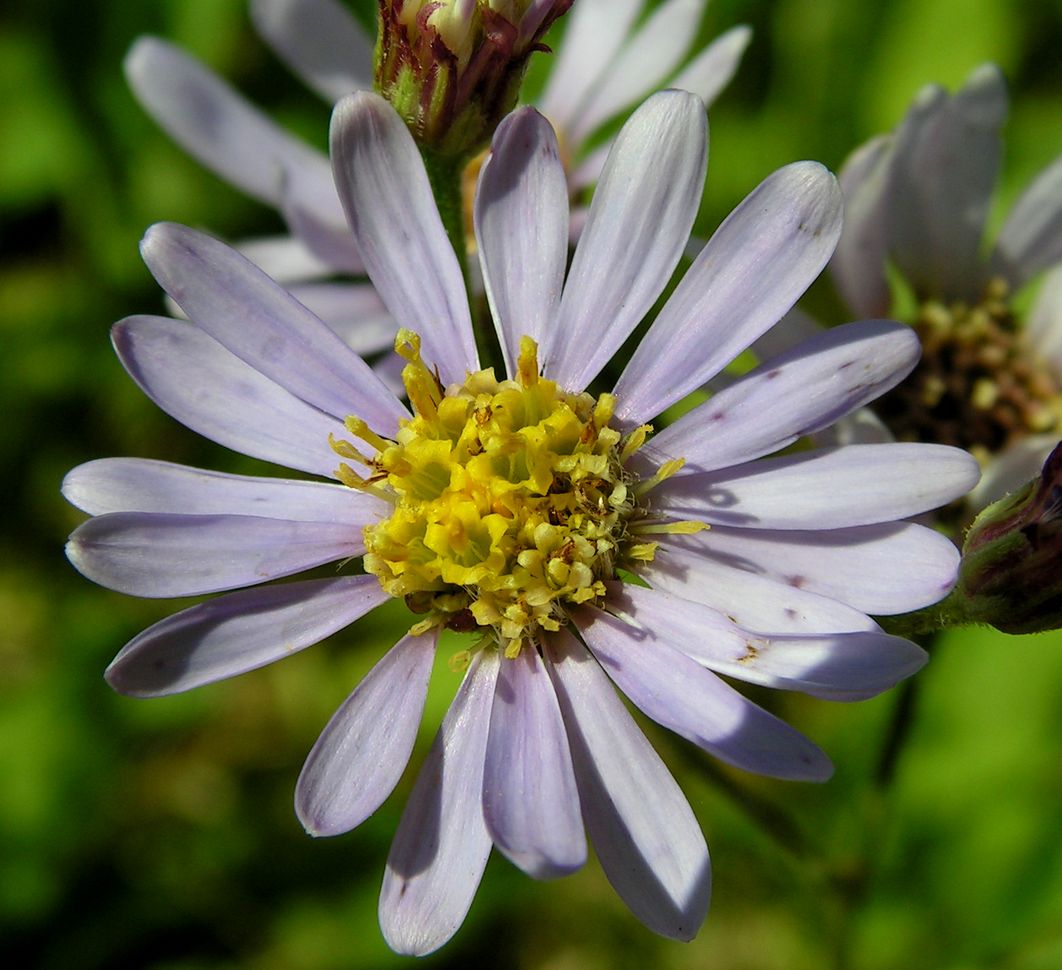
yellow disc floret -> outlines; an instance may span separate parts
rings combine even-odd
[[[488,634],[512,657],[539,630],[556,631],[566,619],[565,606],[601,602],[619,563],[651,559],[653,544],[640,541],[642,532],[663,531],[647,519],[642,495],[657,481],[679,469],[681,462],[664,465],[653,479],[638,484],[622,463],[645,439],[648,428],[625,436],[609,426],[616,402],[611,394],[568,393],[539,375],[535,341],[522,339],[516,379],[497,381],[491,368],[469,375],[465,382],[445,389],[421,360],[419,336],[403,329],[396,340],[396,349],[408,361],[402,375],[414,412],[391,442],[374,434],[357,417],[346,420],[349,432],[378,450],[374,458],[365,457],[351,442],[333,441],[333,449],[369,469],[364,477],[344,463],[337,473],[346,484],[385,497],[393,506],[391,517],[365,528],[365,570],[377,576],[384,589],[426,617],[412,629],[420,633],[436,625]]]

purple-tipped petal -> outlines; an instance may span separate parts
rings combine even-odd
[[[665,590],[685,599],[704,604],[725,615],[745,630],[764,635],[798,635],[879,630],[878,625],[864,613],[837,600],[790,585],[707,558],[698,551],[692,551],[672,542],[661,543],[654,561],[642,567],[639,573],[655,588]]]
[[[677,475],[653,489],[654,508],[671,517],[697,519],[714,524],[771,529],[833,529],[872,524],[910,517],[940,506],[967,493],[981,476],[977,462],[961,449],[941,445],[910,443],[894,443],[811,450],[793,455],[763,459],[714,472]]]
[[[710,239],[667,302],[616,384],[617,417],[624,422],[640,425],[712,377],[785,314],[825,266],[841,231],[842,207],[840,191],[833,176],[818,163],[802,162],[787,166],[767,178],[736,208]]]
[[[482,651],[475,658],[447,714],[406,805],[390,850],[379,903],[379,921],[386,942],[397,953],[422,956],[442,946],[459,928],[471,905],[490,851],[491,841],[484,821],[482,805],[483,770],[492,705],[500,660],[494,651]]]
[[[608,880],[637,918],[656,933],[678,940],[692,940],[706,916],[710,897],[711,873],[707,847],[697,822],[677,783],[639,729],[598,664],[568,632],[547,637],[547,663],[568,732],[584,818],[592,842]]]
[[[574,871],[586,861],[586,844],[568,741],[554,689],[536,648],[526,646],[515,660],[502,660],[493,703],[484,774],[483,807],[487,827],[495,844],[510,860],[534,878],[551,878]]]
[[[681,630],[653,627],[660,610],[647,608],[645,618],[636,608],[643,603],[659,604],[651,595],[634,597],[636,626],[596,609],[582,608],[576,614],[581,637],[618,687],[644,714],[729,764],[751,772],[785,779],[823,781],[832,773],[832,766],[823,751],[793,728],[757,706],[667,641]]]
[[[439,367],[444,384],[464,380],[466,373],[479,368],[464,284],[454,251],[444,229],[419,152],[410,132],[392,107],[376,94],[361,92],[344,98],[333,112],[330,136],[335,179],[356,243],[370,277],[399,326],[415,331],[422,337],[425,361]]]
[[[610,63],[567,131],[572,143],[578,145],[599,126],[622,110],[639,101],[660,84],[674,71],[696,34],[707,0],[665,0],[630,37]]]
[[[891,303],[891,291],[886,275],[889,240],[887,206],[890,168],[892,159],[892,139],[888,136],[879,136],[857,149],[845,162],[838,176],[845,202],[844,227],[829,267],[837,288],[849,307],[859,316],[874,317],[888,313]]]
[[[415,742],[426,698],[437,639],[437,630],[421,636],[406,636],[377,663],[335,713],[309,753],[296,785],[295,806],[299,819],[312,836],[332,836],[351,830],[371,815],[394,789],[405,769]]]
[[[646,449],[646,457],[685,457],[684,472],[707,471],[732,466],[784,448],[802,436],[816,432],[878,397],[908,375],[918,361],[921,349],[919,339],[910,327],[885,321],[863,321],[825,330],[786,353],[770,360],[727,387],[654,437]]]
[[[251,0],[250,11],[256,30],[290,68],[311,88],[331,103],[355,90],[372,88],[372,45],[351,13],[335,0]]]
[[[545,359],[542,372],[568,390],[582,390],[626,339],[661,293],[684,250],[703,188],[707,155],[707,123],[702,103],[688,92],[666,91],[652,96],[634,112],[615,140],[600,181],[565,286],[549,355]]]
[[[154,697],[172,694],[247,672],[283,658],[318,642],[360,618],[388,598],[373,576],[360,576],[307,581],[238,591],[197,605],[160,621],[129,642],[112,661],[105,674],[108,683],[119,693],[139,697]]]
[[[538,101],[537,107],[566,138],[572,126],[576,123],[584,102],[625,41],[632,25],[644,4],[644,0],[579,0],[565,18],[566,28],[552,65],[545,90]]]
[[[1017,289],[1041,271],[1062,261],[1062,156],[1039,174],[1022,194],[1011,210],[997,240],[992,259],[993,270],[1006,278],[1013,288]]]
[[[328,202],[319,214],[324,220],[341,221],[341,211],[336,193],[326,194],[331,182],[328,158],[275,125],[272,121],[198,61],[175,46],[154,37],[141,37],[134,43],[124,62],[125,73],[136,98],[157,123],[186,151],[214,173],[259,200],[275,206],[281,202],[282,172],[291,172],[301,181],[321,187]]]
[[[181,423],[209,439],[246,455],[331,478],[340,461],[328,443],[330,433],[341,439],[348,435],[342,422],[310,406],[238,358],[202,330],[186,322],[167,318],[142,316],[127,318],[112,327],[112,340],[124,367],[137,384],[157,405]]]
[[[991,194],[997,179],[1001,154],[1000,130],[1007,114],[1007,98],[1003,74],[992,64],[979,67],[955,95],[947,98],[939,89],[927,89],[918,96],[897,132],[887,207],[890,220],[891,255],[919,297],[936,297],[948,300],[977,298],[983,281],[979,253]]]
[[[66,546],[67,557],[82,574],[103,586],[132,595],[154,598],[196,595],[258,584],[326,563],[361,555],[364,551],[362,530],[355,525],[340,526],[333,522],[300,522],[244,515],[188,515],[135,512],[115,512],[90,519],[73,532]]]
[[[626,620],[649,632],[650,640],[635,641],[635,650],[651,651],[664,642],[712,671],[767,687],[797,690],[819,697],[836,700],[857,700],[875,696],[920,669],[928,658],[924,650],[909,641],[880,632],[843,633],[815,636],[761,637],[748,634],[733,624],[729,630],[719,630],[721,615],[714,609],[655,590],[626,585],[621,592],[610,592],[609,608],[622,610]],[[778,726],[769,722],[764,732],[751,720],[741,722],[740,732],[769,747],[768,760],[783,755],[770,735]],[[671,717],[682,716],[678,705],[672,705]],[[624,671],[625,676],[639,677],[638,671]],[[736,716],[741,713],[731,699],[730,706]],[[727,705],[721,704],[717,713],[724,715]],[[653,703],[668,705],[653,696]],[[801,751],[802,738],[793,750]],[[782,732],[783,745],[790,742]]]
[[[722,564],[839,601],[871,615],[892,615],[918,610],[940,600],[954,585],[959,563],[959,551],[947,537],[929,528],[906,522],[890,522],[850,528],[812,531],[774,531],[716,526],[698,535],[673,539],[668,548],[674,545]]]
[[[686,90],[697,95],[708,108],[728,84],[735,74],[745,50],[752,39],[752,30],[748,26],[740,25],[730,29],[716,39],[675,77],[669,83],[670,87]]]
[[[260,517],[361,527],[388,513],[388,506],[373,496],[340,485],[285,479],[232,475],[159,461],[135,458],[113,458],[91,461],[75,468],[64,479],[62,491],[68,501],[93,516],[116,512],[143,512],[150,513],[251,515]]]
[[[532,108],[521,108],[503,120],[494,135],[491,152],[482,168],[475,199],[475,227],[485,288],[509,375],[515,375],[521,337],[527,335],[538,342],[540,359],[544,359],[560,300],[567,258],[569,221],[568,192],[555,134],[547,121]]]
[[[364,363],[336,334],[286,291],[234,250],[207,235],[177,224],[153,225],[141,242],[141,253],[152,274],[198,326],[250,366],[311,405],[341,420],[354,413],[381,434],[394,435],[400,419],[410,414]]]

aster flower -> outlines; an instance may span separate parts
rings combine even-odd
[[[411,607],[411,628],[342,704],[309,755],[296,788],[296,811],[310,833],[332,836],[360,824],[393,790],[411,753],[440,629],[468,634],[451,664],[466,673],[407,803],[387,861],[379,915],[386,941],[401,953],[428,953],[453,935],[470,906],[492,845],[535,878],[558,876],[583,864],[588,834],[608,878],[635,915],[657,933],[685,940],[695,935],[709,905],[710,865],[704,838],[677,784],[630,717],[614,686],[650,717],[735,767],[782,778],[824,780],[831,764],[812,742],[740,694],[716,674],[845,701],[874,695],[922,666],[923,650],[883,631],[869,615],[907,612],[936,601],[954,582],[958,553],[947,539],[905,519],[964,493],[978,477],[970,456],[947,446],[898,443],[773,453],[871,400],[913,368],[919,348],[909,327],[868,320],[832,330],[755,370],[652,438],[646,422],[704,382],[784,314],[828,260],[841,229],[841,196],[834,178],[816,163],[796,163],[770,176],[722,223],[660,312],[611,393],[587,388],[656,301],[681,257],[704,184],[708,138],[702,102],[685,92],[656,94],[633,114],[614,142],[568,271],[568,193],[554,131],[534,109],[520,109],[501,124],[479,178],[475,212],[481,268],[507,371],[501,379],[477,360],[466,293],[414,141],[396,112],[378,96],[360,92],[340,102],[332,122],[335,180],[369,275],[397,322],[410,412],[319,319],[239,254],[207,236],[172,224],[151,228],[141,248],[147,265],[190,320],[134,316],[115,325],[114,344],[127,370],[154,401],[184,424],[227,447],[333,481],[244,478],[143,459],[105,459],[73,469],[63,485],[67,498],[93,516],[70,537],[68,557],[89,578],[125,593],[156,597],[224,593],[161,621],[129,642],[106,672],[112,687],[135,696],[164,695],[251,670],[322,640],[393,596]],[[361,556],[365,574],[262,585],[316,565]]]
[[[282,213],[290,234],[246,241],[239,248],[331,325],[361,354],[389,348],[396,328],[371,286],[348,279],[363,275],[363,262],[348,233],[326,156],[284,130],[193,57],[163,40],[146,36],[136,41],[124,64],[132,90],[148,113],[191,155],[221,178]],[[708,0],[669,0],[636,29],[631,28],[644,6],[643,0],[579,0],[558,49],[556,66],[541,102],[559,129],[572,192],[581,190],[595,181],[604,159],[603,149],[587,152],[587,145],[600,126],[666,81],[697,93],[709,105],[731,78],[751,35],[747,27],[735,27],[709,46],[676,75]],[[252,21],[263,38],[308,86],[331,104],[351,91],[372,89],[373,46],[349,12],[334,0],[251,0]],[[572,231],[582,224],[577,213]]]
[[[846,226],[830,267],[839,290],[855,313],[874,315],[887,313],[893,300],[885,270],[889,262],[898,269],[918,306],[910,321],[923,343],[923,360],[911,378],[875,409],[893,435],[901,439],[946,442],[966,447],[985,464],[985,475],[970,500],[975,510],[1035,476],[1062,433],[1062,268],[1049,273],[1025,327],[1012,299],[1043,271],[1062,262],[1062,156],[1039,175],[1014,204],[991,248],[982,245],[991,198],[1001,168],[1001,131],[1008,109],[1004,78],[993,64],[979,67],[953,96],[936,85],[923,88],[895,132],[876,138],[853,154],[840,172],[846,198]]]

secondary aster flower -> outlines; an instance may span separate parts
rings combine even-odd
[[[150,460],[110,459],[73,469],[63,487],[68,499],[94,516],[72,535],[67,554],[83,574],[123,593],[163,597],[238,590],[182,611],[141,633],[119,653],[106,674],[113,688],[141,697],[170,693],[251,670],[323,639],[392,596],[405,599],[414,625],[341,706],[310,753],[296,788],[296,812],[312,834],[338,834],[362,822],[393,790],[411,753],[440,628],[466,632],[465,677],[409,798],[389,856],[380,901],[382,933],[397,951],[426,954],[454,934],[472,901],[492,844],[533,877],[560,876],[584,863],[587,831],[609,880],[637,917],[657,933],[689,940],[707,912],[710,880],[706,843],[678,786],[629,716],[610,680],[649,716],[732,765],[781,778],[823,780],[831,771],[827,757],[807,739],[727,685],[716,673],[838,700],[872,696],[919,668],[926,658],[918,646],[884,633],[868,614],[906,612],[936,601],[954,582],[958,553],[943,536],[902,520],[958,496],[975,482],[977,465],[962,451],[938,445],[890,444],[768,455],[868,401],[908,373],[918,354],[910,329],[879,320],[848,324],[762,366],[649,440],[645,422],[712,376],[789,308],[827,261],[841,229],[840,189],[816,163],[796,163],[767,178],[714,234],[655,320],[611,394],[586,388],[655,302],[681,257],[705,182],[707,134],[703,104],[690,93],[656,94],[634,113],[615,141],[567,274],[568,193],[553,130],[534,109],[521,109],[500,125],[480,178],[475,209],[481,268],[509,376],[479,368],[463,284],[414,141],[398,115],[378,95],[354,94],[336,108],[331,135],[337,185],[370,276],[397,322],[411,413],[381,385],[362,360],[289,294],[224,244],[181,226],[154,226],[141,247],[146,263],[191,321],[136,316],[116,324],[113,343],[131,376],[169,414],[220,444],[342,484],[222,475]],[[318,564],[362,555],[366,574],[260,586]]]
[[[192,156],[223,179],[282,212],[291,234],[241,243],[242,251],[336,329],[361,354],[389,348],[396,328],[371,286],[333,278],[363,275],[363,260],[350,238],[325,155],[284,130],[198,61],[162,39],[142,36],[128,53],[124,68],[133,91],[147,112]],[[602,150],[586,153],[586,144],[600,126],[666,81],[697,93],[709,104],[732,77],[751,34],[746,26],[734,28],[715,41],[675,76],[708,0],[669,0],[636,29],[631,28],[645,4],[642,0],[580,0],[571,16],[541,105],[560,129],[573,192],[595,182],[604,158]],[[372,89],[373,46],[349,12],[334,0],[252,0],[250,7],[256,29],[296,74],[331,104],[351,91]]]
[[[922,361],[910,379],[875,407],[893,434],[902,439],[953,443],[969,449],[985,464],[985,476],[970,500],[976,509],[1035,476],[1062,433],[1062,268],[1051,273],[1024,329],[1010,298],[1042,271],[1062,261],[1062,156],[1045,170],[1015,203],[992,247],[984,257],[982,243],[991,194],[998,178],[1001,152],[1000,132],[1008,111],[1005,82],[997,67],[988,64],[976,70],[953,97],[936,85],[923,89],[894,133],[874,139],[852,155],[840,173],[846,200],[846,226],[830,267],[839,290],[857,314],[887,314],[892,299],[885,264],[894,263],[913,292],[918,308],[910,321],[923,343]]]

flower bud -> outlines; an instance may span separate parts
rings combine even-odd
[[[445,156],[464,158],[484,147],[503,116],[515,107],[520,84],[531,52],[542,48],[541,38],[556,19],[567,11],[573,0],[379,0],[379,33],[375,61],[375,86],[389,100],[412,131],[419,144]]]
[[[1062,450],[1061,441],[1048,458],[1039,477],[985,509],[976,519],[967,536],[964,548],[958,594],[964,601],[969,620],[989,623],[1003,632],[1017,634],[1047,631],[1062,627]]]

